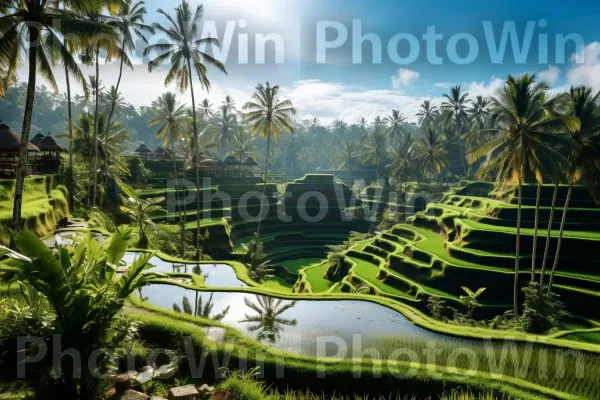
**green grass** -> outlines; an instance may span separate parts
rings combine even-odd
[[[328,262],[323,262],[325,263],[315,266],[311,267],[303,271],[306,276],[306,279],[311,286],[312,292],[317,293],[325,292],[331,289],[334,284],[335,283],[324,278],[324,276],[330,266]]]
[[[294,274],[298,274],[301,269],[320,263],[321,263],[322,259],[316,258],[301,258],[299,259],[291,260],[279,262],[278,264],[286,268],[290,273]]]

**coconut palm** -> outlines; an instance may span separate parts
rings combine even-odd
[[[393,149],[390,154],[392,161],[389,167],[392,175],[404,183],[404,190],[406,194],[409,179],[415,168],[415,151],[414,140],[411,135],[406,135],[404,139]]]
[[[361,151],[361,158],[363,163],[370,163],[376,166],[377,174],[379,178],[380,172],[380,168],[387,159],[387,145],[384,133],[377,128],[368,138]]]
[[[491,140],[470,152],[470,162],[486,157],[478,173],[482,174],[492,170],[496,171],[498,181],[518,184],[518,201],[515,255],[515,267],[513,295],[515,319],[519,314],[518,298],[519,288],[519,277],[522,187],[523,182],[534,180],[541,183],[543,178],[543,172],[548,170],[563,156],[556,150],[566,144],[565,136],[560,134],[569,130],[577,130],[580,124],[576,117],[558,115],[556,111],[562,101],[561,97],[548,97],[548,86],[543,82],[537,83],[534,75],[526,74],[519,78],[509,77],[505,85],[492,98],[492,118],[495,128],[488,130],[494,135]]]
[[[233,154],[242,162],[248,158],[254,156],[257,151],[256,143],[256,139],[247,134],[242,127],[238,127],[238,133],[234,137],[232,150],[232,154]]]
[[[406,123],[406,119],[402,113],[398,110],[392,110],[392,114],[385,118],[388,125],[388,134],[392,143],[395,143],[400,140],[400,135],[405,132],[404,126]]]
[[[181,308],[177,303],[173,303],[173,310],[177,312],[195,316],[216,321],[221,321],[228,313],[231,306],[227,306],[221,313],[213,314],[212,311],[214,307],[213,298],[213,294],[212,292],[207,302],[203,304],[202,296],[201,298],[196,291],[196,299],[193,307],[187,296],[183,296]]]
[[[139,1],[133,4],[132,0],[124,0],[120,7],[119,13],[108,23],[112,26],[116,28],[120,35],[120,48],[118,52],[118,56],[120,60],[119,74],[115,90],[118,94],[118,92],[122,78],[123,68],[124,64],[134,69],[126,53],[135,51],[134,35],[148,45],[147,37],[143,34],[154,34],[154,28],[148,25],[144,24],[144,17],[146,13],[146,9],[144,6],[144,1]],[[114,112],[117,104],[113,96],[111,103],[106,130],[110,129]]]
[[[153,101],[151,105],[154,118],[148,122],[148,127],[159,125],[156,137],[162,140],[162,146],[166,146],[170,145],[173,156],[173,170],[175,179],[178,179],[177,164],[177,160],[175,148],[175,144],[185,135],[189,121],[185,105],[182,105],[177,101],[175,93],[168,92],[161,95],[158,99]],[[179,217],[181,228],[180,234],[182,243],[185,243],[185,221],[182,216],[181,204],[178,204]],[[181,246],[181,257],[184,256],[185,246]],[[181,172],[185,175],[185,169]]]
[[[152,221],[151,216],[154,214],[166,211],[159,205],[165,201],[165,197],[159,197],[157,198],[141,199],[129,198],[124,206],[120,207],[122,211],[130,216],[133,222],[138,225],[140,239],[139,240],[138,246],[145,249],[148,245],[148,239],[145,230],[146,226],[156,230],[156,224]]]
[[[284,318],[281,315],[295,306],[295,301],[284,303],[284,300],[266,296],[256,296],[256,303],[253,303],[249,298],[245,297],[244,300],[245,305],[256,313],[255,315],[245,314],[245,319],[241,320],[240,323],[253,323],[247,328],[251,332],[257,332],[257,338],[260,340],[265,340],[271,343],[275,343],[279,338],[285,326],[297,326],[297,320]]]
[[[429,174],[429,178],[433,179],[436,174],[440,174],[442,170],[446,165],[446,159],[447,153],[443,145],[441,138],[432,128],[428,128],[425,137],[418,139],[414,147],[414,155],[425,175]]]
[[[237,123],[236,115],[233,108],[229,105],[223,104],[220,108],[214,123],[218,130],[218,140],[220,145],[225,149],[232,145],[235,139],[235,134],[236,130],[235,127]]]
[[[447,139],[447,145],[449,150],[456,149],[462,165],[464,174],[468,175],[467,166],[465,160],[465,153],[464,146],[461,140],[460,140],[464,133],[469,130],[469,122],[468,105],[469,107],[468,93],[463,93],[460,86],[450,87],[450,94],[444,94],[445,101],[441,105],[441,123],[445,131]]]
[[[204,120],[205,121],[209,121],[214,117],[214,113],[212,110],[212,105],[209,101],[208,99],[204,99],[199,105],[199,110],[200,118]]]
[[[600,132],[600,92],[594,95],[591,88],[581,86],[570,89],[569,96],[571,100],[571,114],[580,121],[580,125],[574,128],[569,129],[569,135],[573,143],[567,157],[568,164],[566,178],[569,186],[562,214],[553,265],[549,278],[548,293],[552,290],[554,275],[559,260],[565,223],[574,184],[583,183],[587,185],[589,191],[597,203],[600,203],[600,144],[597,139]]]
[[[419,110],[416,115],[418,118],[418,124],[422,127],[428,128],[433,126],[434,122],[436,121],[439,116],[439,112],[436,106],[431,104],[430,100],[425,100],[420,106]]]
[[[279,85],[271,86],[268,81],[265,86],[258,84],[255,91],[252,96],[252,100],[244,104],[243,108],[246,120],[250,125],[250,132],[253,136],[258,134],[262,137],[267,137],[267,145],[265,161],[265,167],[262,198],[261,203],[261,212],[258,221],[257,232],[260,236],[260,228],[268,175],[268,168],[270,151],[271,139],[277,142],[279,133],[287,132],[294,133],[294,122],[293,118],[296,114],[296,110],[290,100],[282,100],[279,96]]]
[[[191,93],[194,160],[196,180],[196,191],[200,192],[200,178],[198,164],[199,140],[199,133],[197,123],[195,93],[194,95],[193,77],[195,72],[202,88],[208,91],[210,87],[207,65],[211,65],[226,74],[225,66],[219,61],[202,49],[208,46],[220,47],[220,43],[217,39],[209,37],[200,37],[201,33],[200,25],[205,9],[199,4],[193,12],[187,0],[182,0],[181,5],[175,9],[176,14],[175,19],[161,9],[157,12],[166,18],[170,26],[165,27],[157,23],[153,24],[154,29],[166,35],[170,43],[160,43],[149,45],[143,53],[147,55],[154,53],[158,56],[149,62],[148,67],[150,72],[169,59],[171,67],[165,79],[165,86],[175,82],[179,92],[186,92],[189,88]],[[201,213],[201,196],[197,196],[197,218],[196,235],[197,259],[201,255],[198,244],[200,236]]]
[[[4,70],[6,81],[11,82],[15,80],[17,69],[22,65],[24,60],[28,60],[28,77],[21,140],[21,145],[15,190],[12,223],[12,228],[16,233],[21,227],[21,215],[24,181],[28,173],[27,162],[27,153],[35,96],[35,91],[38,75],[48,82],[54,91],[58,91],[50,60],[63,64],[75,80],[85,86],[85,79],[71,53],[60,38],[62,36],[76,37],[83,42],[101,34],[111,34],[112,30],[107,26],[83,20],[76,14],[55,8],[54,2],[35,0],[22,0],[20,1],[4,2],[6,10],[0,22],[0,68]],[[60,33],[55,29],[56,25],[61,27]],[[90,4],[102,3],[91,0]]]
[[[356,142],[350,141],[345,141],[336,153],[334,157],[335,167],[338,170],[354,170],[358,162],[358,147]]]

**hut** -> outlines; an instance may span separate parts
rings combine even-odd
[[[32,165],[35,165],[35,169],[45,173],[55,173],[59,171],[61,160],[60,153],[68,153],[68,150],[53,137],[51,135],[47,135],[40,140],[38,146],[39,150],[43,153],[41,157],[36,157]]]
[[[154,158],[158,160],[172,160],[172,151],[168,149],[162,147],[158,147],[154,152]]]
[[[30,138],[30,143],[34,144],[34,145],[38,146],[40,142],[44,139],[45,135],[43,135],[40,131],[38,134],[31,139]]]
[[[0,174],[10,177],[15,177],[18,167],[21,142],[21,138],[6,125],[4,124],[0,124]],[[32,153],[36,153],[40,151],[38,147],[31,143],[28,143],[28,152]]]
[[[226,166],[230,174],[239,174],[241,170],[242,163],[235,157],[233,156],[228,156],[223,162]]]
[[[248,157],[243,164],[248,170],[252,170],[254,168],[258,166],[258,164],[252,157]]]
[[[153,154],[152,150],[145,145],[146,144],[141,144],[134,152],[134,154],[138,155],[141,159],[145,160],[150,159],[152,154]]]

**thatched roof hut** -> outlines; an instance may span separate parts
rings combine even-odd
[[[234,156],[229,156],[222,162],[227,166],[238,166],[243,164]]]
[[[34,145],[38,146],[40,142],[44,139],[45,135],[44,135],[40,132],[31,139],[30,138],[30,143],[34,144]]]
[[[200,160],[199,165],[202,166],[210,168],[225,168],[226,166],[224,162],[219,159],[205,159],[201,161]]]
[[[134,153],[141,154],[147,154],[152,153],[152,150],[145,145],[146,144],[141,144],[134,152]]]
[[[4,124],[0,124],[0,153],[18,153],[20,150],[21,142],[21,138],[6,125]],[[28,143],[28,151],[38,152],[40,151],[38,147],[31,143]]]
[[[258,166],[258,164],[252,157],[248,157],[244,163],[243,164],[244,166],[251,167]]]
[[[58,142],[52,136],[48,135],[49,136],[46,136],[39,142],[38,147],[41,151],[46,152],[67,152],[67,150],[63,145]]]

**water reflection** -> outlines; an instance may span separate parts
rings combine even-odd
[[[149,264],[155,265],[153,271],[161,272],[182,273],[194,273],[202,276],[206,286],[219,287],[246,287],[247,285],[238,279],[234,270],[230,265],[224,264],[189,264],[168,262],[163,260],[158,257],[152,257]],[[135,252],[127,252],[123,258],[126,263],[129,264],[140,254]]]
[[[247,297],[244,298],[244,304],[256,313],[253,315],[245,314],[245,319],[238,322],[243,323],[253,323],[246,328],[251,332],[256,332],[256,339],[267,341],[272,344],[279,340],[286,326],[289,327],[297,325],[297,320],[284,318],[281,315],[296,305],[295,300],[284,304],[284,300],[265,296],[256,296],[256,303]]]
[[[173,303],[173,310],[177,312],[200,317],[217,321],[221,321],[228,313],[230,309],[230,306],[225,307],[221,313],[215,314],[211,314],[214,306],[213,299],[213,292],[207,301],[203,305],[203,299],[196,291],[194,305],[192,306],[188,297],[184,295],[182,299],[182,306],[180,307],[177,303]]]

